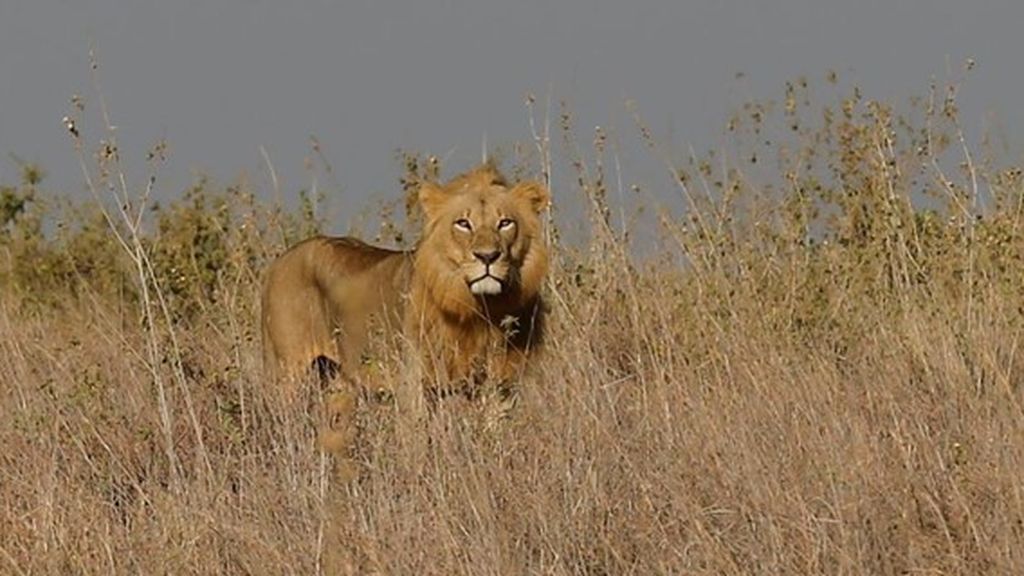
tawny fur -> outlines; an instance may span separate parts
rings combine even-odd
[[[262,294],[262,325],[265,368],[289,389],[296,378],[308,372],[313,361],[322,355],[341,366],[341,387],[328,406],[339,432],[330,448],[342,452],[350,441],[355,388],[382,387],[382,383],[368,382],[358,369],[371,331],[384,334],[386,342],[404,338],[419,357],[427,385],[448,388],[470,388],[482,378],[505,382],[516,378],[539,343],[543,327],[543,309],[539,291],[548,267],[548,253],[541,239],[539,214],[550,203],[547,189],[532,181],[510,186],[491,165],[485,165],[441,185],[424,181],[417,195],[425,218],[420,244],[412,251],[396,251],[372,246],[352,238],[315,237],[293,247],[273,262],[267,273]]]

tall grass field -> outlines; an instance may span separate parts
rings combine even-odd
[[[546,345],[508,418],[494,424],[471,405],[441,402],[422,426],[403,426],[391,404],[368,400],[360,407],[359,477],[348,485],[336,481],[317,443],[321,397],[312,380],[302,404],[285,408],[261,367],[258,297],[262,271],[286,246],[339,223],[323,216],[321,191],[278,206],[271,191],[246,179],[225,185],[200,177],[186,191],[162,191],[159,167],[169,149],[120,150],[114,129],[90,142],[81,126],[110,125],[101,98],[75,99],[65,122],[88,195],[52,191],[40,167],[23,162],[21,180],[0,187],[0,574],[576,574],[1024,574],[1024,178],[1020,167],[974,126],[962,126],[957,105],[959,79],[930,86],[914,101],[885,103],[833,77],[787,83],[776,100],[750,102],[729,119],[721,148],[680,154],[635,110],[617,131],[579,129],[569,106],[526,104],[533,136],[500,158],[508,175],[549,181],[555,203],[545,231],[554,257],[544,293],[550,316]],[[366,240],[410,247],[418,234],[416,206],[404,202],[418,177],[451,176],[474,158],[442,166],[426,154],[407,153],[396,165],[393,202],[379,208],[341,199],[338,216]],[[368,359],[381,380],[401,379],[401,357]],[[630,174],[626,156],[658,166],[657,176]],[[314,141],[313,163],[330,170]]]

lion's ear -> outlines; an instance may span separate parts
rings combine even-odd
[[[448,196],[445,190],[437,184],[430,181],[425,180],[421,182],[418,194],[418,200],[422,210],[428,219],[432,218],[444,203]]]
[[[514,186],[509,193],[520,198],[526,202],[535,212],[539,213],[546,209],[550,204],[550,195],[548,189],[540,183],[532,181],[524,181]]]

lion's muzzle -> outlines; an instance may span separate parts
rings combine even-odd
[[[478,296],[492,296],[500,294],[505,290],[507,267],[501,260],[503,253],[500,249],[489,248],[487,249],[476,249],[471,252],[475,260],[469,267],[469,274],[467,274],[467,283],[472,293]]]
[[[482,296],[501,294],[504,288],[503,282],[499,279],[493,276],[488,273],[469,282],[470,291],[475,295]]]

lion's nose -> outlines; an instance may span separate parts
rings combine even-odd
[[[500,257],[501,253],[499,250],[494,250],[490,251],[474,251],[473,253],[476,258],[485,264],[488,265],[496,261]]]

